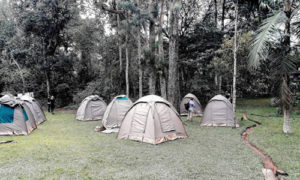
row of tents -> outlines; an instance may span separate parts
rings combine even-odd
[[[47,120],[40,104],[33,98],[27,95],[23,95],[19,97],[16,97],[12,95],[7,94],[0,98],[0,135],[26,135],[30,134],[33,130],[37,128],[37,126]]]
[[[191,98],[195,101],[195,115],[202,116],[201,126],[236,126],[234,119],[234,115],[231,104],[225,97],[218,95],[212,98],[207,105],[203,113],[201,104],[197,97],[192,94],[187,94],[183,99],[180,105],[180,114],[176,110],[171,103],[161,97],[154,95],[145,96],[133,103],[129,98],[124,95],[117,96],[112,100],[108,106],[103,99],[96,95],[89,96],[82,101],[77,111],[76,119],[84,121],[93,120],[101,120],[105,129],[119,129],[118,138],[123,139],[128,139],[145,142],[153,144],[157,144],[162,142],[179,138],[186,138],[187,134],[184,128],[180,115],[187,115],[187,112],[184,106]],[[17,97],[10,95],[6,95],[0,98],[0,135],[26,135],[33,131],[40,124],[46,120],[44,113],[39,103],[33,98],[27,95]]]
[[[162,142],[179,138],[186,138],[187,134],[184,128],[180,115],[187,115],[187,111],[185,108],[185,104],[192,98],[195,102],[195,110],[194,114],[197,116],[203,116],[200,126],[236,126],[232,105],[228,99],[221,95],[218,95],[212,98],[207,105],[204,112],[202,111],[202,107],[200,102],[196,96],[192,94],[187,94],[183,99],[180,105],[180,114],[176,110],[171,103],[161,97],[154,95],[150,95],[142,97],[134,103],[127,97],[124,95],[117,96],[112,100],[108,106],[103,99],[96,95],[89,96],[82,101],[77,111],[76,118],[78,120],[84,121],[95,120],[102,120],[103,126],[107,129],[120,128],[117,137],[120,139],[129,139],[153,144],[157,144]]]

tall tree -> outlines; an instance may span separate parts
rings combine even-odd
[[[177,82],[178,84],[178,30],[179,20],[178,16],[180,8],[181,5],[180,0],[171,0],[173,1],[169,1],[170,5],[170,10],[169,17],[170,15],[169,28],[169,67],[168,88],[168,99],[177,109],[179,102]]]
[[[236,0],[235,5],[235,23],[234,40],[234,48],[233,52],[234,50],[233,56],[234,54],[233,73],[233,91],[232,98],[233,110],[234,114],[236,110],[236,81],[237,65],[237,40],[238,28],[237,30],[238,26],[238,0]]]
[[[128,50],[129,46],[129,39],[130,29],[129,24],[128,17],[126,19],[127,28],[126,26],[125,44],[125,51],[126,63],[125,74],[126,90],[126,94],[128,98],[129,96],[129,54]],[[126,17],[127,15],[128,16],[128,13],[126,13]]]
[[[141,57],[142,59],[142,54],[141,47],[142,49],[141,42],[141,31],[140,26],[141,28],[141,23],[138,23],[137,26],[137,46],[138,50],[137,48],[138,53],[137,55],[138,61],[139,83],[139,97],[140,99],[143,95],[143,74],[142,61]],[[140,5],[140,0],[137,0],[137,7],[141,6]],[[139,15],[140,17],[140,14]]]
[[[291,92],[289,86],[290,82],[289,73],[295,70],[295,61],[291,55],[291,30],[290,32],[292,15],[293,11],[298,11],[298,9],[293,9],[294,0],[287,0],[277,1],[273,0],[271,4],[267,4],[271,1],[262,1],[260,2],[268,5],[267,8],[270,8],[273,14],[273,15],[266,19],[262,24],[258,30],[253,40],[252,49],[249,55],[249,62],[251,67],[258,67],[260,63],[260,60],[266,60],[269,54],[276,55],[271,58],[276,65],[273,69],[274,72],[278,74],[281,78],[281,89],[280,93],[283,111],[284,113],[283,133],[291,133],[290,115],[292,104]],[[267,45],[271,44],[274,45],[274,40],[279,39],[277,38],[282,38],[278,40],[280,44],[279,50],[272,51],[272,48]],[[282,36],[278,32],[281,26],[284,26],[284,32]],[[275,9],[271,9],[275,5]]]
[[[164,0],[161,0],[160,5],[159,25],[158,36],[158,49],[159,67],[159,76],[160,82],[161,96],[166,99],[167,99],[167,91],[166,74],[166,70],[164,61],[164,54],[163,37],[163,33],[162,35],[163,27],[164,9]]]
[[[226,0],[222,0],[222,10],[221,25],[221,30],[223,31],[225,27],[225,16],[226,4]]]
[[[156,60],[155,53],[155,41],[156,35],[155,26],[157,15],[157,0],[152,0],[149,5],[149,13],[150,17],[149,24],[149,50],[150,50],[148,63],[149,65],[148,69],[149,77],[149,94],[155,94],[156,92],[156,75],[155,58]]]
[[[216,29],[218,25],[218,9],[217,0],[214,0],[215,11],[214,14],[214,21],[216,22],[214,22]]]
[[[63,44],[63,34],[62,32],[66,25],[71,19],[71,3],[75,3],[73,1],[63,0],[40,0],[38,1],[25,1],[27,2],[19,1],[15,1],[13,2],[16,7],[18,7],[19,12],[19,20],[21,23],[22,28],[26,34],[30,35],[31,34],[40,38],[40,42],[43,47],[44,61],[44,65],[46,79],[47,89],[47,94],[50,95],[51,91],[51,78],[52,68],[54,57],[56,50],[59,46]]]
[[[121,72],[122,74],[122,65],[123,67],[122,62],[122,40],[120,30],[121,32],[120,19],[120,14],[118,13],[116,14],[117,18],[117,28],[118,44],[119,60],[119,69],[121,77],[122,77]],[[115,3],[117,2],[114,0],[115,7],[118,12],[119,9],[119,3]]]

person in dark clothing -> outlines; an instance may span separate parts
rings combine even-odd
[[[47,102],[48,111],[50,114],[51,110],[51,99],[50,101],[51,97],[49,96],[48,95]]]
[[[53,95],[49,97],[48,98],[47,104],[48,106],[48,112],[54,114],[55,103],[55,99]]]
[[[51,105],[51,113],[54,114],[55,103],[55,99],[53,95],[52,95],[50,99]]]
[[[225,97],[232,103],[232,98],[230,93],[226,93]]]

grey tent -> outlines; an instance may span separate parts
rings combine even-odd
[[[162,98],[158,96],[154,95],[149,95],[143,97],[136,101],[126,114],[123,120],[117,137],[120,139],[128,139],[154,144],[158,144],[170,140],[174,140],[178,138],[186,138],[187,136],[185,129],[179,115],[174,107],[169,102]]]
[[[36,128],[35,122],[32,116],[26,107],[23,107],[22,102],[22,101],[17,100],[12,96],[6,95],[1,98],[0,99],[0,135],[25,135],[29,134],[32,130]]]
[[[234,120],[234,114],[232,105],[228,99],[221,95],[216,95],[209,101],[205,109],[202,120],[200,124],[202,126],[229,126],[233,127],[233,126],[237,125]]]
[[[24,95],[19,98],[23,101],[23,105],[28,107],[28,108],[31,112],[34,118],[36,125],[38,125],[45,121],[46,121],[46,117],[43,111],[41,106],[37,100],[33,98],[28,95]]]
[[[116,127],[120,127],[122,119],[123,119],[126,113],[130,108],[132,106],[132,102],[127,96],[123,95],[119,95],[114,98],[107,107],[107,108],[104,114],[102,121],[103,126],[107,129],[116,128]]]
[[[107,106],[107,104],[103,101],[102,97],[101,99],[98,95],[93,95],[86,97],[81,103],[77,111],[76,118],[78,120],[84,121],[93,120],[100,120],[102,119]]]
[[[191,98],[193,98],[194,102],[195,102],[194,115],[197,116],[202,116],[203,113],[201,104],[197,97],[194,94],[188,93],[182,100],[180,104],[180,115],[187,115],[188,113],[187,109],[185,108],[185,104],[188,103]]]

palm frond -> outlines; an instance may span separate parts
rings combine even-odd
[[[296,35],[300,38],[300,20],[298,19],[296,20],[299,20],[295,22],[291,25],[295,26],[295,31]],[[299,14],[300,10],[300,6],[293,11],[293,16],[297,16]]]
[[[273,68],[277,71],[277,73],[282,75],[289,74],[291,72],[295,71],[297,68],[296,64],[299,63],[299,60],[293,57],[288,55],[289,56],[284,57],[281,55],[276,56],[278,57],[272,57],[274,64],[272,64]]]
[[[270,4],[275,4],[276,1],[274,0],[259,0],[259,4],[260,8],[265,9],[273,10],[270,6]]]
[[[276,34],[275,32],[278,27],[279,24],[284,23],[287,17],[283,11],[279,11],[272,16],[264,20],[262,24],[256,33],[256,34],[252,40],[249,56],[249,66],[252,67],[258,67],[260,63],[260,59],[266,60],[265,59],[267,58],[268,54],[268,50],[267,42],[275,38]]]
[[[292,25],[295,25],[296,29],[296,34],[300,39],[300,21],[298,22],[296,22]]]

